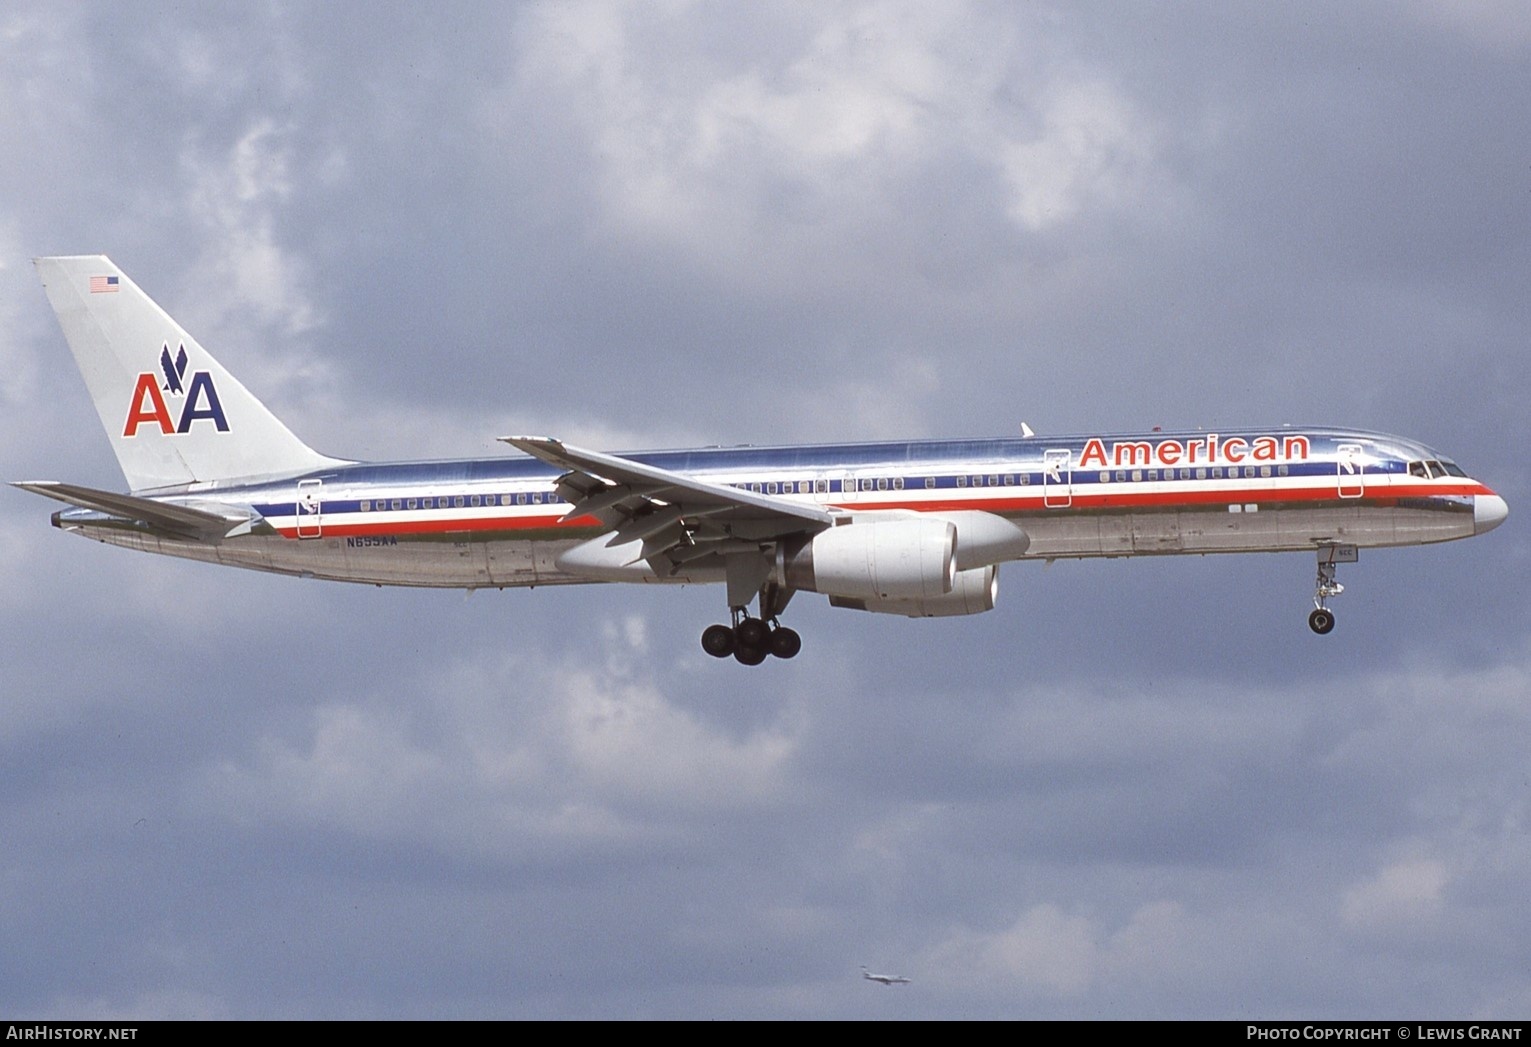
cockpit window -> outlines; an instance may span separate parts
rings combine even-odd
[[[1411,461],[1408,468],[1410,475],[1428,479],[1452,476],[1467,478],[1467,474],[1455,463],[1449,460]]]

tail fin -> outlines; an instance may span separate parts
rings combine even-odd
[[[311,450],[104,255],[34,259],[43,283],[131,490],[137,491],[214,480],[300,473],[338,462]]]

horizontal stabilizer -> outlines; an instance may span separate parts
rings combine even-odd
[[[75,506],[146,524],[154,530],[178,537],[207,540],[227,537],[234,533],[247,531],[260,516],[252,510],[241,512],[229,508],[217,511],[101,490],[54,481],[21,481],[11,483],[16,487]]]

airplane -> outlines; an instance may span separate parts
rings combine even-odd
[[[910,979],[906,977],[880,974],[870,972],[866,966],[862,965],[863,978],[886,986],[910,984]]]
[[[705,653],[751,665],[798,654],[802,637],[779,620],[795,592],[822,593],[834,607],[913,617],[969,616],[995,607],[1000,563],[1067,558],[1290,551],[1316,554],[1317,573],[1309,626],[1318,635],[1332,631],[1337,564],[1355,562],[1360,548],[1424,544],[1482,535],[1506,520],[1507,502],[1448,458],[1413,440],[1350,429],[1315,427],[1038,437],[1025,426],[1021,437],[605,453],[534,435],[500,438],[523,455],[469,460],[372,463],[329,457],[308,447],[104,255],[39,258],[34,261],[129,486],[126,495],[58,481],[20,481],[15,486],[68,504],[51,519],[61,530],[127,548],[290,575],[372,584],[480,589],[599,582],[722,584],[730,617],[700,635]]]

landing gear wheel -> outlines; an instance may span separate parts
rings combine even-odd
[[[767,657],[767,649],[763,647],[750,646],[740,643],[733,652],[735,658],[740,664],[753,666],[761,664]]]
[[[701,637],[701,645],[706,653],[716,658],[724,658],[734,653],[736,648],[736,639],[734,630],[728,626],[720,624],[716,624],[706,628]]]
[[[790,659],[794,657],[800,652],[802,645],[801,637],[796,631],[786,627],[777,627],[771,631],[769,643],[770,654],[782,659]]]
[[[1308,621],[1311,630],[1318,635],[1325,635],[1332,631],[1335,623],[1334,613],[1326,608],[1318,608],[1310,613]]]
[[[766,650],[769,644],[770,630],[766,622],[758,618],[745,618],[737,624],[735,631],[738,647],[758,648],[762,651]]]

